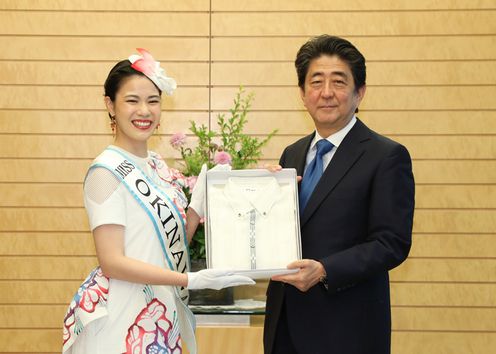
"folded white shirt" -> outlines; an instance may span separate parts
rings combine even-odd
[[[227,268],[237,270],[262,269],[275,269],[286,268],[287,264],[298,258],[298,244],[295,217],[296,206],[293,185],[288,183],[278,183],[275,177],[269,176],[262,177],[229,177],[226,184],[213,184],[208,191],[208,220],[211,264],[211,268]]]

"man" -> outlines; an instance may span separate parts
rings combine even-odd
[[[390,354],[391,321],[388,271],[405,261],[410,249],[414,206],[414,183],[410,156],[405,147],[372,131],[354,115],[366,91],[365,58],[349,41],[337,37],[322,35],[307,42],[299,50],[295,62],[302,101],[314,122],[316,131],[287,147],[281,156],[280,165],[287,168],[296,168],[302,179],[299,190],[301,238],[303,259],[291,263],[287,268],[299,268],[298,273],[274,276],[268,286],[264,338],[264,354]]]

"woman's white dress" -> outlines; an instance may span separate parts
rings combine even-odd
[[[88,277],[79,289],[71,303],[64,321],[64,353],[78,354],[83,353],[99,354],[126,353],[167,353],[178,354],[182,352],[181,343],[181,315],[177,310],[184,305],[179,303],[172,286],[152,286],[105,278],[98,267]],[[119,179],[105,168],[98,167],[90,170],[85,181],[84,199],[91,230],[106,224],[115,224],[125,226],[124,247],[126,256],[162,267],[167,267],[163,251],[152,222],[146,212]],[[162,159],[156,153],[150,152],[148,158],[140,158],[115,147],[111,147],[123,153],[151,179],[174,203],[181,215],[184,227],[187,200],[182,191],[187,179],[177,171],[167,167]]]

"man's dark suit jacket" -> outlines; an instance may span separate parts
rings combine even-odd
[[[328,291],[320,283],[303,293],[293,286],[271,281],[268,288],[264,337],[265,354],[270,354],[281,307],[285,306],[291,339],[298,352],[304,354],[390,354],[391,323],[389,279],[388,271],[404,261],[410,251],[414,206],[414,182],[410,155],[405,147],[370,130],[358,119],[355,124],[340,145],[300,216],[302,251],[303,258],[318,260],[324,265],[328,278]],[[303,175],[307,153],[314,133],[299,140],[285,149],[280,160],[281,167],[296,168],[299,176]]]

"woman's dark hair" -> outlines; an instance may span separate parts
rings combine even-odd
[[[145,76],[142,72],[138,71],[131,67],[131,62],[127,59],[119,62],[111,69],[106,80],[104,84],[104,95],[109,97],[113,101],[115,101],[116,94],[122,85],[125,79],[129,77],[134,75],[138,75]],[[157,87],[160,95],[162,91]]]
[[[352,43],[342,38],[328,35],[320,35],[309,40],[301,47],[296,56],[295,65],[298,77],[298,85],[304,91],[305,78],[311,61],[323,55],[337,56],[348,64],[352,73],[356,91],[366,84],[366,71],[365,58]]]

